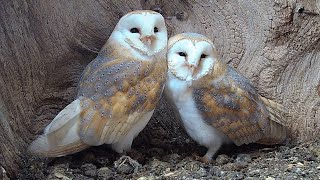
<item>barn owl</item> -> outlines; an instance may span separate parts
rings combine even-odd
[[[199,159],[204,162],[208,163],[219,149],[222,144],[235,143],[237,146],[254,142],[265,144],[274,144],[283,142],[286,138],[286,128],[283,124],[283,115],[285,115],[285,107],[261,96],[257,92],[247,79],[233,68],[222,62],[218,57],[214,44],[209,39],[202,35],[194,33],[185,33],[171,37],[168,42],[168,51],[167,55],[168,67],[168,71],[165,92],[167,99],[173,104],[175,111],[189,136],[201,145],[208,148],[207,153]]]
[[[166,54],[167,48],[167,32],[164,19],[160,14],[153,11],[143,10],[131,12],[125,15],[120,19],[105,45],[103,46],[98,55],[85,69],[80,80],[78,88],[77,98],[62,110],[44,130],[44,134],[33,141],[29,148],[30,152],[39,156],[56,157],[67,155],[80,151],[90,146],[96,146],[104,144],[110,144],[113,150],[119,153],[129,151],[133,140],[146,125],[151,117],[164,88],[167,70]]]

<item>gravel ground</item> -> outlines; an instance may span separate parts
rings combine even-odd
[[[278,146],[263,146],[255,144],[240,147],[234,146],[227,146],[222,148],[211,164],[204,164],[194,159],[193,153],[204,156],[206,149],[198,145],[190,139],[166,141],[156,139],[147,144],[141,139],[135,142],[132,151],[124,155],[117,154],[110,150],[108,146],[95,147],[76,154],[60,158],[44,159],[38,159],[26,157],[24,168],[18,176],[19,179],[62,179],[66,180],[71,179],[79,180],[90,179],[137,179],[141,180],[162,179],[265,179],[269,180],[278,179],[320,179],[320,140],[298,144],[290,144]]]

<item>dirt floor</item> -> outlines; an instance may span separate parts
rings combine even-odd
[[[65,180],[70,179],[78,180],[91,179],[137,179],[141,180],[162,179],[265,179],[269,180],[278,179],[320,179],[320,140],[298,144],[290,144],[278,146],[263,146],[255,144],[240,147],[234,146],[226,146],[222,148],[211,164],[204,164],[194,159],[194,153],[201,155],[205,154],[206,149],[197,145],[197,144],[188,138],[169,141],[156,139],[145,145],[143,138],[139,138],[134,143],[132,151],[124,155],[120,155],[110,150],[108,146],[94,147],[79,153],[65,157],[49,159],[39,159],[27,157],[24,163],[25,168],[21,172],[17,178],[22,179],[61,179]]]

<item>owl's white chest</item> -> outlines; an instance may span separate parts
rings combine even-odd
[[[169,75],[165,89],[167,97],[169,97],[171,102],[174,104],[175,108],[178,112],[182,121],[183,125],[189,136],[201,145],[208,147],[212,146],[214,144],[218,141],[222,143],[226,143],[229,142],[228,138],[222,133],[211,125],[205,122],[196,106],[196,103],[192,95],[192,91],[186,81],[182,81]]]

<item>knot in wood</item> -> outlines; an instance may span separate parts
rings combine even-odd
[[[159,5],[155,5],[150,8],[150,9],[161,14],[161,15],[165,15],[163,13],[165,12],[163,10]]]
[[[187,20],[188,18],[188,14],[185,12],[176,12],[175,15],[178,20],[183,21]]]

